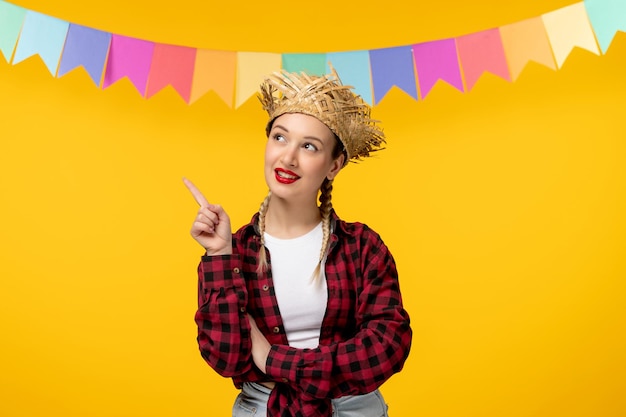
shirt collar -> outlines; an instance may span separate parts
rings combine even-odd
[[[340,233],[345,234],[350,234],[346,227],[345,223],[339,218],[334,209],[332,209],[331,212],[330,224],[331,230],[331,234],[336,234]],[[259,216],[258,212],[252,216],[250,223],[245,226],[245,233],[251,233],[260,236],[260,232],[258,224]]]

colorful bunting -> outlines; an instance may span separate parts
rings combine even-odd
[[[325,74],[326,68],[326,54],[321,53],[309,54],[303,54],[287,53],[282,55],[282,65],[284,70],[291,72],[305,72],[314,75],[321,75]]]
[[[504,79],[510,82],[510,76],[506,60],[499,30],[497,28],[458,37],[456,40],[459,55],[467,89],[471,90],[483,73],[487,71]]]
[[[418,99],[417,94],[415,78],[415,73],[411,46],[405,46],[401,47],[377,49],[369,51],[372,76],[374,88],[374,104],[380,103],[380,101],[394,85],[398,87],[408,94],[416,100]]]
[[[106,88],[125,76],[130,80],[142,96],[145,96],[146,87],[151,65],[154,48],[154,43],[138,39],[117,35],[112,35],[108,62],[103,84],[103,88]]]
[[[219,97],[230,107],[233,107],[233,102],[235,87],[235,79],[237,56],[236,52],[226,51],[218,51],[203,49],[197,49],[190,103],[192,103],[211,90],[214,90]]]
[[[252,96],[256,94],[260,85],[267,74],[281,70],[281,54],[249,52],[240,52],[237,56],[238,63],[237,67],[236,88],[236,107],[240,106]]]
[[[600,53],[595,39],[594,34],[585,9],[584,3],[580,2],[543,15],[542,16],[556,60],[558,68],[561,68],[566,58],[570,54],[574,47],[579,47],[599,55]]]
[[[20,33],[27,10],[18,6],[2,1],[0,1],[0,51],[3,55],[6,61],[10,62],[14,50]]]
[[[512,79],[516,80],[519,75],[530,60],[546,66],[556,71],[556,64],[550,48],[549,40],[543,22],[541,18],[532,18],[516,23],[507,25],[500,27],[500,32]]]
[[[345,52],[327,53],[327,59],[340,76],[343,84],[353,86],[355,93],[361,96],[366,103],[372,105],[372,90],[370,78],[371,78],[369,55],[369,51],[353,51],[349,52]],[[330,67],[327,63],[327,72],[330,73]]]
[[[626,32],[626,0],[585,0],[584,2],[587,13],[590,20],[603,53],[606,52],[616,33],[619,30]]]
[[[0,52],[7,61],[16,64],[35,54],[39,55],[53,76],[61,76],[79,66],[83,66],[96,85],[106,88],[124,77],[129,79],[143,97],[149,98],[170,84],[187,103],[193,103],[212,90],[230,107],[239,107],[256,93],[265,75],[282,69],[319,75],[330,71],[331,65],[338,73],[345,85],[350,85],[369,104],[378,104],[394,85],[417,100],[419,94],[423,100],[440,80],[463,92],[471,90],[486,71],[507,80],[516,80],[529,62],[533,61],[555,70],[559,69],[574,48],[579,47],[599,55],[607,50],[618,31],[626,31],[626,0],[585,0],[534,18],[483,31],[452,38],[380,49],[323,53],[277,53],[222,51],[156,43],[101,31],[59,20],[0,0]]]
[[[456,43],[454,39],[446,39],[435,41],[412,45],[413,55],[418,76],[420,91],[422,99],[424,99],[439,79],[443,80],[459,90],[463,92],[463,84],[460,67],[458,60]]]
[[[157,43],[154,47],[153,57],[148,80],[148,84],[145,98],[149,98],[168,85],[172,86],[184,100],[188,103],[190,99],[193,76],[196,54],[196,49],[193,48],[162,44]]]
[[[111,34],[79,25],[70,24],[65,45],[58,72],[59,77],[79,66],[83,66],[97,86],[99,86],[103,73],[111,38]]]
[[[52,75],[55,77],[69,26],[67,22],[32,11],[27,11],[12,63],[16,64],[36,54],[40,56]]]

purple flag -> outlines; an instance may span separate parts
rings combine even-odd
[[[417,94],[415,75],[412,50],[412,46],[403,46],[399,47],[369,50],[373,85],[374,89],[374,103],[377,104],[394,85],[400,88],[416,100],[418,99]]]
[[[58,73],[59,77],[65,74],[75,68],[82,65],[86,70],[96,85],[99,86],[102,75],[111,38],[111,34],[79,25],[71,24],[70,25]]]

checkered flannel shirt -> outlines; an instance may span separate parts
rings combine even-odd
[[[233,254],[225,256],[203,256],[199,265],[198,309],[195,318],[198,328],[198,341],[201,355],[218,374],[232,378],[236,387],[241,388],[243,382],[274,381],[276,385],[269,398],[267,417],[330,417],[332,413],[330,398],[369,393],[401,369],[409,353],[412,337],[408,313],[403,308],[396,267],[392,256],[378,234],[363,224],[342,222],[333,211],[331,242],[325,266],[328,294],[328,302],[320,333],[319,347],[312,349],[298,349],[289,346],[273,288],[271,269],[259,276],[255,273],[260,243],[257,212],[250,222],[233,234]],[[266,364],[266,375],[254,365],[251,353],[251,338],[247,312],[254,316],[261,331],[272,346]],[[271,267],[271,253],[268,257]]]

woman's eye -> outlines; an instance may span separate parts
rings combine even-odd
[[[278,141],[284,141],[285,139],[283,135],[281,134],[275,134],[274,137],[275,140]]]
[[[310,143],[307,143],[304,145],[305,149],[313,151],[317,151],[319,149],[316,146]]]

